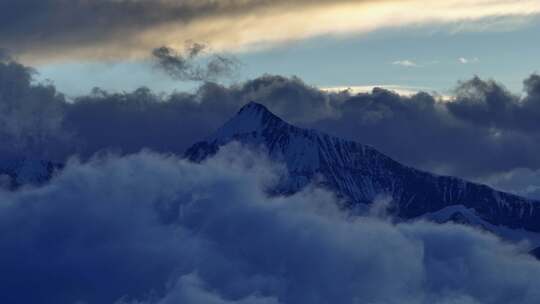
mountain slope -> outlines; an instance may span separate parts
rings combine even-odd
[[[496,226],[500,225],[511,228],[540,232],[540,203],[514,195],[494,190],[486,186],[447,176],[440,176],[417,170],[401,164],[388,157],[369,146],[341,139],[313,130],[302,129],[289,124],[276,116],[263,106],[256,103],[248,103],[234,117],[207,139],[192,146],[186,153],[186,157],[194,161],[201,161],[217,152],[219,147],[232,141],[237,141],[247,146],[264,147],[273,159],[284,162],[287,166],[290,177],[279,191],[283,193],[293,193],[313,181],[335,193],[346,200],[351,207],[372,203],[378,197],[385,196],[391,198],[393,212],[398,216],[406,219],[417,218],[429,213],[434,213],[449,206],[460,205],[475,212],[482,220]]]

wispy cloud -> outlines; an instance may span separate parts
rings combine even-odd
[[[420,66],[415,62],[410,60],[398,60],[391,63],[394,65],[396,65],[406,67],[416,67]]]
[[[191,39],[207,42],[217,50],[241,51],[274,46],[281,43],[323,35],[346,35],[366,33],[384,28],[436,24],[450,24],[454,26],[476,22],[488,18],[526,18],[540,14],[540,2],[533,0],[512,1],[508,0],[478,0],[426,1],[416,0],[402,1],[380,0],[337,0],[264,1],[252,0],[239,1],[225,0],[178,1],[162,0],[119,1],[107,0],[88,1],[80,0],[28,0],[23,3],[0,2],[0,45],[8,45],[25,60],[80,58],[90,59],[137,58],[148,56],[148,51],[158,46],[165,45],[175,48],[182,47],[182,42]]]
[[[342,86],[324,86],[319,88],[323,91],[330,92],[341,92],[346,91],[354,94],[357,93],[368,93],[372,92],[376,88],[381,88],[392,91],[401,95],[410,96],[415,94],[421,91],[432,91],[428,88],[424,88],[407,86],[388,84],[378,84],[376,85],[364,85]]]
[[[458,59],[459,63],[463,64],[467,64],[476,63],[480,61],[479,58],[475,57],[473,58],[469,58],[461,57],[459,58]]]
[[[182,52],[178,52],[171,48],[164,46],[154,49],[152,53],[157,63],[157,67],[161,69],[173,78],[182,81],[217,81],[218,79],[234,77],[239,67],[239,61],[234,57],[221,54],[215,54],[207,51],[208,46],[205,44],[188,41]]]

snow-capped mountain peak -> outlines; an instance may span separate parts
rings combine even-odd
[[[259,103],[252,101],[245,105],[238,111],[237,116],[237,117],[248,116],[258,116],[262,117],[267,116],[273,117],[275,119],[281,120],[281,119],[268,110],[265,106]]]
[[[293,193],[313,182],[332,191],[345,200],[350,206],[363,208],[382,196],[390,198],[394,214],[405,219],[417,218],[440,211],[451,206],[462,206],[474,213],[484,221],[496,226],[500,225],[514,229],[523,229],[540,233],[540,203],[514,195],[494,190],[486,186],[447,176],[441,176],[425,172],[403,165],[369,146],[335,137],[313,130],[306,130],[287,123],[272,113],[265,106],[255,103],[248,103],[236,115],[207,139],[192,146],[186,153],[186,157],[193,161],[200,161],[216,153],[221,146],[233,141],[237,141],[247,146],[264,147],[270,157],[285,164],[289,173],[288,180],[277,190],[281,193]]]
[[[240,109],[235,116],[231,119],[209,138],[207,139],[209,140],[229,138],[241,134],[253,132],[260,132],[265,129],[283,127],[287,125],[283,120],[272,113],[264,105],[254,102],[249,102]]]

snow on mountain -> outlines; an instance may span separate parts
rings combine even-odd
[[[467,225],[475,227],[479,229],[493,233],[504,239],[514,243],[527,242],[529,248],[534,248],[540,245],[540,233],[526,230],[522,228],[518,229],[514,229],[500,225],[495,225],[484,220],[474,209],[468,208],[463,205],[452,205],[435,212],[424,214],[421,218],[438,223],[448,223],[448,222]]]
[[[185,156],[193,161],[201,161],[217,152],[219,147],[232,141],[237,141],[247,146],[264,148],[271,158],[286,163],[289,173],[288,179],[279,189],[280,193],[294,193],[311,182],[315,183],[332,191],[345,200],[351,208],[371,203],[378,197],[390,197],[393,203],[390,211],[401,218],[410,219],[440,212],[452,206],[459,206],[474,216],[475,220],[492,229],[499,227],[520,231],[540,232],[540,202],[531,200],[492,189],[487,186],[466,181],[455,177],[441,176],[421,171],[401,164],[367,145],[341,139],[313,130],[302,129],[287,123],[272,113],[262,105],[253,102],[246,105],[230,120],[212,135],[188,149]],[[455,221],[470,220],[462,213],[463,218],[454,218]]]

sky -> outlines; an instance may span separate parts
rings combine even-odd
[[[537,61],[536,50],[540,49],[540,41],[531,38],[540,30],[540,22],[535,20],[511,30],[496,26],[484,31],[468,31],[454,32],[450,26],[442,26],[434,30],[424,26],[401,29],[382,29],[371,33],[352,35],[348,37],[319,37],[288,43],[260,50],[244,51],[233,54],[242,63],[238,76],[228,82],[241,82],[267,73],[300,77],[310,84],[323,88],[352,88],[379,85],[405,89],[435,91],[444,94],[450,94],[458,80],[465,80],[475,75],[500,81],[513,91],[520,92],[522,88],[522,78],[540,69],[540,65],[531,66],[530,62]],[[38,69],[42,79],[50,79],[63,91],[71,95],[87,93],[94,85],[111,90],[130,89],[143,86],[162,91],[170,91],[176,89],[189,89],[196,86],[196,82],[179,82],[169,78],[154,67],[151,59],[123,60],[103,63],[98,61],[58,63],[39,65]],[[73,75],[84,77],[86,82],[74,81]],[[515,45],[521,46],[516,50]]]
[[[459,80],[466,80],[475,75],[496,79],[515,93],[521,92],[523,78],[540,69],[536,54],[540,46],[540,41],[534,38],[540,29],[540,5],[537,1],[465,0],[426,2],[422,1],[298,1],[293,4],[282,1],[99,1],[89,4],[79,1],[72,2],[64,8],[65,13],[54,13],[55,18],[43,19],[40,13],[24,12],[24,4],[15,5],[22,18],[4,32],[3,39],[20,60],[37,68],[41,80],[49,79],[63,92],[71,96],[88,93],[94,86],[113,91],[132,90],[143,85],[157,91],[192,90],[198,86],[198,81],[179,81],[171,78],[155,68],[151,50],[164,45],[180,51],[187,40],[206,44],[209,51],[233,56],[241,63],[234,77],[219,80],[227,84],[245,81],[268,73],[302,78],[306,83],[322,88],[349,88],[363,91],[377,85],[404,92],[423,90],[449,96]],[[37,18],[36,25],[42,27],[42,32],[27,33],[28,27],[21,25],[25,18]],[[55,7],[63,1],[44,1],[39,5]],[[96,25],[92,23],[93,14],[101,14]],[[138,23],[137,15],[146,16]],[[122,13],[122,6],[132,14]],[[72,16],[79,16],[79,22]]]

